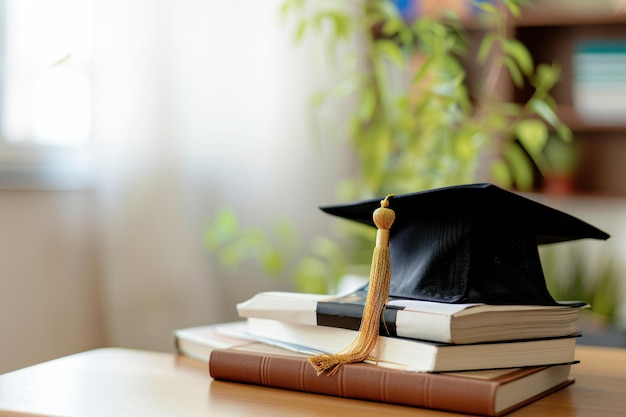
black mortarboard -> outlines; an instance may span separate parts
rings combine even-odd
[[[394,297],[453,303],[526,304],[549,305],[557,304],[547,290],[538,251],[538,245],[586,238],[607,239],[609,235],[591,225],[568,214],[490,184],[469,184],[442,188],[390,197],[388,206],[396,212],[390,236],[391,282],[388,296]],[[380,204],[381,198],[348,205],[322,207],[323,212],[373,226],[372,213]]]

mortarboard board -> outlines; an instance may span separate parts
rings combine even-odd
[[[527,304],[550,305],[557,304],[547,290],[538,251],[538,245],[586,238],[607,239],[609,235],[591,225],[568,214],[490,184],[470,184],[435,189],[389,197],[389,206],[395,213],[395,221],[390,230],[389,248],[391,268],[390,297],[404,298],[453,303]],[[347,205],[322,207],[323,212],[373,226],[372,213],[380,204],[380,198]]]
[[[369,359],[378,339],[379,320],[389,297],[394,297],[453,303],[525,304],[558,305],[547,290],[539,256],[538,245],[586,238],[607,239],[610,235],[570,215],[490,184],[469,184],[436,189],[398,196],[389,195],[382,200],[378,199],[342,206],[321,207],[327,213],[377,227],[376,244],[373,253],[369,284],[363,288],[367,293],[359,330],[353,342],[342,351],[334,354],[321,354],[308,359],[318,375],[334,374],[341,365]]]

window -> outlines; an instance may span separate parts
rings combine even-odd
[[[66,181],[68,186],[74,186],[84,181],[87,151],[91,144],[92,132],[92,77],[91,73],[92,51],[92,3],[88,0],[0,0],[0,131],[0,186],[8,186],[22,182],[25,187],[33,186],[33,180],[45,188],[61,186],[61,182]]]

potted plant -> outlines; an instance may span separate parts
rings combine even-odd
[[[393,193],[397,194],[485,179],[505,187],[526,190],[533,186],[535,169],[543,170],[549,165],[542,152],[551,132],[563,142],[571,141],[571,131],[557,118],[556,105],[549,92],[559,78],[559,66],[543,64],[536,65],[525,46],[509,35],[507,20],[520,16],[523,0],[468,1],[476,12],[469,23],[449,13],[439,13],[436,17],[425,15],[407,21],[395,1],[383,0],[366,0],[358,2],[287,0],[280,11],[286,17],[297,18],[294,31],[295,41],[323,32],[330,48],[351,42],[359,45],[341,58],[342,65],[349,65],[345,78],[331,89],[316,96],[312,106],[339,106],[345,110],[341,117],[358,163],[357,171],[338,185],[338,200],[351,201]],[[370,228],[342,223],[342,238],[317,237],[304,253],[294,253],[295,227],[282,222],[279,227],[262,230],[239,228],[235,212],[225,210],[220,212],[207,230],[207,245],[219,255],[223,265],[234,265],[252,258],[270,275],[287,275],[292,278],[297,289],[308,292],[333,292],[351,264],[369,263],[373,238]],[[517,88],[530,83],[533,93],[525,104],[511,101],[497,88],[503,77],[508,77]],[[290,256],[300,260],[288,268]]]
[[[549,163],[549,168],[543,173],[542,186],[542,190],[549,194],[557,194],[561,195],[570,194],[574,192],[575,173],[580,159],[580,145],[574,141],[571,143],[565,143],[561,140],[551,135],[547,143],[544,148],[544,154],[546,159]]]

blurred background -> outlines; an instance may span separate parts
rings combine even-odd
[[[234,208],[242,225],[268,224],[278,215],[290,219],[304,238],[332,230],[332,224],[316,207],[336,202],[336,182],[354,172],[357,163],[342,130],[323,124],[310,108],[313,93],[336,84],[346,73],[342,47],[329,54],[323,39],[312,35],[294,43],[294,24],[281,18],[281,1],[145,0],[0,0],[0,332],[2,343],[0,373],[89,348],[113,346],[172,351],[172,329],[235,320],[235,304],[262,290],[293,290],[290,279],[271,280],[250,266],[228,274],[205,244],[207,226],[222,207]],[[571,6],[574,2],[541,2],[551,13],[528,13],[514,29],[536,59],[560,58],[562,79],[553,92],[562,109],[561,119],[571,127],[580,150],[564,191],[537,190],[537,198],[586,220],[613,235],[607,243],[593,242],[571,249],[591,256],[586,265],[575,265],[575,256],[561,252],[546,255],[546,269],[581,277],[601,270],[614,277],[609,288],[623,300],[624,286],[617,286],[626,268],[626,136],[626,39],[626,10],[622,2],[606,1],[590,10]],[[620,302],[612,312],[611,327],[626,328],[626,311]],[[462,12],[467,2],[449,2],[449,6]],[[343,47],[361,48],[358,40]],[[330,116],[342,118],[341,108]]]

